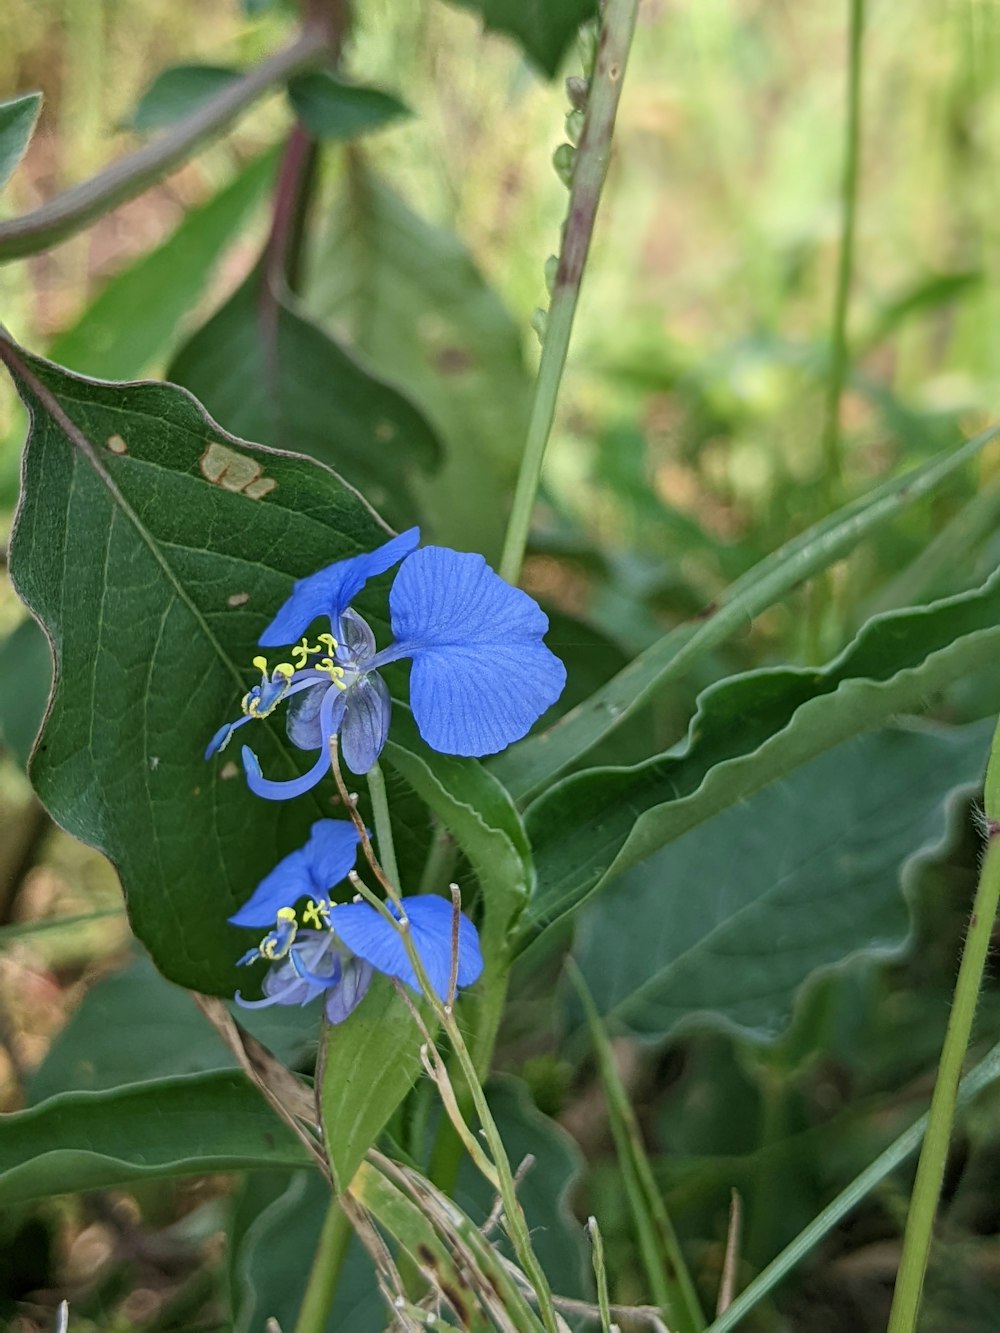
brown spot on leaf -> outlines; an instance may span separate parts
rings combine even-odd
[[[249,593],[245,592],[231,594],[227,599],[227,605],[234,608],[244,605],[249,601]]]
[[[244,494],[252,499],[260,499],[276,487],[277,483],[273,478],[264,478],[262,465],[253,458],[216,441],[210,441],[199,461],[200,471],[207,480],[231,492]]]
[[[107,438],[106,444],[107,448],[115,454],[120,455],[124,454],[128,452],[127,444],[120,435],[114,434]]]
[[[386,443],[394,439],[397,433],[396,426],[390,421],[383,419],[375,426],[375,436],[378,441],[382,443]]]
[[[452,345],[440,348],[434,357],[437,370],[444,375],[456,375],[465,373],[473,368],[473,358],[466,349]]]
[[[219,778],[222,780],[229,780],[239,775],[239,769],[235,762],[230,760],[219,770]]]

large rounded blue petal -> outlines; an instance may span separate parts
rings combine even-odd
[[[341,882],[354,867],[360,838],[353,824],[347,820],[322,819],[312,825],[310,836],[302,852],[307,863],[310,877],[310,886],[304,891],[315,896],[327,894],[330,889]]]
[[[260,882],[250,898],[229,920],[232,924],[251,927],[269,927],[274,924],[279,909],[293,906],[300,898],[314,893],[310,865],[304,849],[299,848],[281,860]]]
[[[340,615],[368,580],[388,570],[414,550],[419,541],[419,528],[412,528],[387,542],[374,551],[337,562],[295,583],[291,594],[259,639],[260,646],[269,647],[291,644],[300,639],[312,622],[319,617],[328,617],[336,635]]]
[[[332,912],[331,925],[338,938],[353,952],[381,972],[399,979],[417,991],[419,986],[400,934],[374,907],[366,903],[339,905]],[[428,896],[403,898],[403,908],[410,921],[412,938],[432,987],[442,1000],[446,999],[450,979],[452,958],[452,905],[442,897]],[[482,972],[482,960],[477,933],[472,921],[460,914],[458,985],[470,985]]]
[[[340,730],[341,754],[348,769],[357,776],[368,772],[376,762],[384,746],[388,733],[391,716],[391,700],[388,689],[379,674],[374,672],[358,679],[345,693],[345,711]]]
[[[434,748],[445,753],[476,756],[495,753],[523,736],[563,691],[566,675],[562,662],[541,642],[549,620],[530,596],[503,581],[479,555],[426,546],[405,560],[390,590],[390,613],[396,643],[375,658],[375,663],[411,656],[410,704],[422,737]]]

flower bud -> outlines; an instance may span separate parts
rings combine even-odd
[[[571,76],[566,79],[565,83],[567,98],[572,108],[576,110],[585,110],[589,93],[589,81],[585,78],[578,76]]]
[[[573,169],[575,156],[575,150],[571,144],[563,143],[558,146],[554,152],[552,161],[557,174],[565,186],[569,188],[572,182]]]
[[[573,110],[567,114],[565,122],[565,129],[567,137],[574,145],[578,143],[583,129],[585,116],[583,110]]]

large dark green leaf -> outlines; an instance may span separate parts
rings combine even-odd
[[[748,796],[844,740],[879,725],[898,713],[919,711],[933,692],[995,659],[1000,647],[1000,574],[981,588],[922,608],[880,616],[870,621],[844,653],[824,669],[763,669],[720,682],[702,695],[685,744],[634,767],[591,769],[562,781],[528,808],[527,824],[536,852],[538,891],[527,912],[528,925],[537,930],[555,921],[603,885],[689,829]]]
[[[32,135],[42,104],[42,93],[33,92],[0,102],[0,190],[5,185],[24,153]]]
[[[266,153],[243,169],[221,191],[202,205],[188,210],[174,232],[163,243],[114,276],[72,326],[57,336],[49,349],[50,360],[87,375],[126,379],[145,373],[156,363],[161,364],[176,341],[177,331],[200,301],[222,254],[238,240],[245,219],[261,201],[274,173],[275,153]]]
[[[341,198],[310,281],[309,304],[325,321],[346,321],[354,341],[378,371],[403,386],[426,413],[445,445],[445,464],[433,480],[416,482],[422,513],[434,539],[460,549],[480,551],[495,563],[501,546],[509,502],[524,441],[531,395],[519,330],[493,291],[487,286],[458,238],[421,218],[364,166],[356,150],[351,156]]]
[[[301,450],[333,466],[391,519],[401,524],[416,517],[409,491],[415,472],[433,469],[439,460],[440,443],[426,420],[404,395],[363,368],[341,346],[292,306],[290,297],[276,290],[259,268],[178,353],[167,376],[191,390],[229,431],[279,448]]]
[[[45,636],[35,621],[28,618],[19,623],[0,643],[0,741],[11,750],[18,762],[25,767],[43,717],[51,683],[51,654]]]
[[[864,953],[899,951],[908,934],[909,916],[905,896],[922,860],[946,832],[946,802],[955,788],[979,784],[988,752],[992,722],[959,729],[888,729],[848,742],[678,839],[626,874],[581,914],[576,954],[600,1012],[646,1038],[667,1038],[678,1026],[705,1023],[739,1029],[758,1039],[771,1039],[788,1023],[797,989],[816,971]]]
[[[34,1108],[0,1117],[0,1201],[6,1206],[20,1201],[78,1191],[113,1188],[151,1177],[231,1170],[252,1166],[286,1167],[303,1165],[308,1160],[306,1151],[240,1072],[225,1072],[161,1079],[100,1093],[65,1093]]]
[[[165,975],[185,986],[230,995],[239,983],[233,962],[248,945],[247,936],[224,921],[280,857],[304,840],[310,821],[331,810],[332,780],[298,802],[266,802],[251,795],[229,756],[203,764],[202,749],[252,681],[256,638],[288,591],[292,579],[383,542],[387,532],[357,494],[309,458],[286,456],[226,436],[188,395],[172,386],[102,384],[78,378],[0,342],[34,420],[25,458],[24,496],[11,548],[11,573],[18,591],[47,628],[57,661],[57,687],[30,772],[40,796],[63,827],[108,854],[120,872],[133,926]],[[304,758],[270,721],[254,728],[265,770],[279,777],[302,771]],[[385,641],[385,604],[375,584],[357,603]]]
[[[556,74],[561,59],[579,26],[597,13],[597,0],[454,0],[463,7],[472,9],[481,15],[485,27],[513,36],[538,67],[551,77]]]

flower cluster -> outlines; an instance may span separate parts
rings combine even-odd
[[[280,661],[271,668],[263,655],[253,660],[262,677],[243,697],[240,717],[220,727],[206,748],[206,760],[224,749],[238,728],[269,717],[287,701],[286,731],[294,747],[318,753],[310,769],[288,782],[265,778],[255,752],[244,744],[241,755],[249,788],[260,797],[281,801],[309,791],[330,771],[330,740],[339,733],[343,762],[356,775],[372,770],[387,740],[392,702],[379,668],[402,659],[411,660],[409,702],[422,739],[442,753],[477,756],[494,753],[521,738],[563,691],[566,670],[542,641],[549,623],[530,596],[504,582],[478,555],[432,546],[418,549],[419,531],[412,528],[371,552],[335,563],[298,582],[258,641],[261,648],[285,648]],[[271,962],[260,1001],[237,1000],[246,1007],[306,1003],[322,995],[330,1022],[342,1021],[362,999],[376,970],[418,988],[400,928],[408,931],[432,988],[445,1001],[451,980],[464,987],[477,980],[483,966],[475,926],[461,913],[456,933],[453,906],[439,896],[405,897],[389,909],[395,922],[366,902],[336,903],[330,895],[354,867],[359,836],[352,824],[323,819],[314,825],[308,843],[280,861],[231,920],[235,925],[269,928],[259,945],[240,958],[241,965],[261,959]],[[393,641],[379,650],[372,629],[350,604],[369,580],[399,565],[388,598]]]
[[[251,898],[230,920],[235,925],[259,927],[275,923],[258,945],[239,960],[242,966],[263,959],[273,964],[263,981],[263,999],[252,1001],[237,993],[237,1002],[249,1008],[283,1005],[304,1005],[323,994],[327,1019],[335,1024],[347,1017],[365,995],[375,970],[420,989],[398,928],[367,902],[334,903],[330,894],[354,866],[359,836],[352,824],[326,819],[313,824],[308,843],[284,858],[260,883]],[[454,950],[454,910],[451,903],[438,896],[403,897],[399,908],[388,908],[399,923],[405,922],[431,986],[442,1001],[448,1001]],[[464,914],[458,916],[456,984],[464,988],[478,979],[483,965],[476,928]]]

